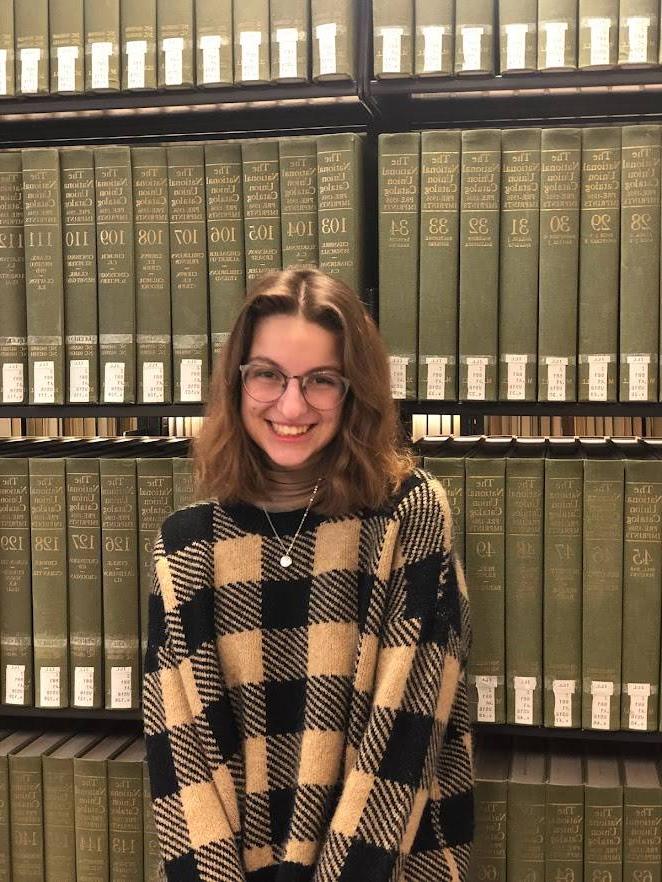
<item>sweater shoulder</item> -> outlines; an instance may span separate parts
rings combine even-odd
[[[162,551],[167,555],[182,551],[195,544],[213,542],[213,520],[214,504],[210,502],[203,502],[190,505],[174,512],[168,516],[161,526]]]

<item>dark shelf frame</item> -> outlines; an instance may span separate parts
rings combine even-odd
[[[646,732],[623,730],[611,730],[607,731],[599,730],[571,729],[535,726],[525,726],[510,724],[486,723],[473,723],[474,734],[480,739],[512,737],[543,738],[555,740],[587,742],[611,743],[645,745],[662,745],[662,732],[658,731]]]

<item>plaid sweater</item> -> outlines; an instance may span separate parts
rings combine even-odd
[[[465,882],[473,827],[471,747],[464,673],[471,634],[463,575],[451,552],[451,518],[442,485],[418,468],[387,507],[334,518],[310,511],[292,552],[293,566],[283,570],[279,562],[282,552],[261,509],[246,505],[224,506],[211,502],[185,508],[166,519],[155,545],[155,578],[149,606],[149,633],[144,682],[144,722],[155,819],[167,880],[181,882]],[[283,540],[295,534],[302,510],[271,515]]]

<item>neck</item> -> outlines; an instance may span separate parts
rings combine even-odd
[[[301,508],[305,508],[308,504],[318,479],[325,474],[325,457],[323,451],[318,451],[301,466],[294,468],[286,468],[275,463],[263,455],[263,473],[265,477],[267,486],[266,499],[260,503],[269,511],[285,511]]]

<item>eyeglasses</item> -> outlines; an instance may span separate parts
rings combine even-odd
[[[329,370],[316,370],[300,375],[288,375],[274,367],[255,363],[241,364],[240,369],[243,386],[249,396],[262,403],[273,403],[283,395],[290,379],[297,379],[303,396],[308,404],[318,410],[330,410],[340,405],[348,392],[350,384],[348,379],[339,374]]]

